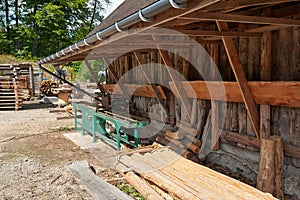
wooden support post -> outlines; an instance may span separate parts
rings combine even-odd
[[[146,79],[146,80],[151,87],[156,97],[156,98],[158,101],[163,107],[167,115],[168,114],[169,114],[168,108],[163,100],[163,99],[160,94],[155,84],[151,82],[154,82],[152,81],[151,81],[148,75],[144,70],[143,66],[140,67],[140,68],[143,74]],[[134,54],[136,58],[140,65],[144,65],[148,63],[147,62],[142,56],[140,53],[141,52],[134,52]]]
[[[278,136],[273,136],[266,138],[261,138],[261,142],[259,170],[257,181],[257,188],[262,191],[267,192],[271,194],[280,199],[283,199],[284,196],[283,191],[283,145],[282,138]]]
[[[239,87],[247,110],[249,114],[253,128],[257,137],[259,138],[260,136],[259,127],[260,129],[259,115],[251,92],[240,61],[239,58],[238,53],[235,46],[232,38],[226,37],[222,37],[222,39],[231,67],[233,71]],[[220,31],[230,31],[226,22],[217,21],[217,24]]]
[[[272,49],[272,36],[271,32],[264,32],[261,39],[261,62],[260,75],[260,79],[263,81],[270,81],[271,79],[271,65],[272,57],[271,53]],[[269,137],[270,135],[270,126],[271,110],[270,105],[260,105],[260,131],[261,137]],[[264,10],[264,15],[269,16],[271,16],[272,12],[271,8],[268,8]]]
[[[211,100],[211,107],[212,113],[211,120],[212,132],[211,149],[217,151],[215,150],[219,150],[219,139],[220,135],[219,128],[219,105],[217,101]],[[218,57],[218,44],[212,44],[211,47],[211,53],[210,51],[211,59],[211,80],[215,81],[217,79],[217,75]]]

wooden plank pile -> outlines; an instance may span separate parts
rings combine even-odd
[[[0,109],[13,109],[18,110],[23,107],[22,106],[22,101],[20,89],[19,82],[17,79],[17,67],[16,67],[12,65],[0,65]]]
[[[241,182],[214,171],[208,168],[195,163],[180,156],[173,151],[167,148],[156,150],[144,154],[138,153],[120,156],[116,169],[124,176],[126,180],[134,186],[145,198],[150,200],[171,199],[195,200],[200,199],[275,199],[272,195],[260,191],[252,187]]]

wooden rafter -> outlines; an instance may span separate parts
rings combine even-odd
[[[196,12],[180,17],[180,19],[189,19],[193,20],[197,19],[200,21],[213,21],[234,22],[244,23],[265,24],[280,25],[289,26],[300,26],[300,20],[289,19],[283,18],[263,17],[259,16],[249,16],[233,14],[214,13],[200,12]]]
[[[146,79],[146,81],[147,81],[149,85],[150,83],[151,88],[153,91],[155,95],[155,97],[159,103],[163,106],[164,109],[166,114],[168,114],[169,113],[168,108],[160,94],[156,86],[150,79],[148,75],[144,70],[143,66],[142,65],[148,64],[147,63],[147,62],[142,56],[140,53],[141,52],[134,52],[134,54],[136,58],[139,63],[140,66],[141,64],[141,67],[140,68],[143,74]]]

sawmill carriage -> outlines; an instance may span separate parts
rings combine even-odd
[[[210,1],[180,0],[143,1],[127,0],[84,39],[38,62],[40,66],[47,63],[60,64],[81,60],[89,70],[100,92],[97,98],[100,105],[89,107],[74,103],[75,110],[81,110],[83,131],[87,131],[105,140],[108,136],[119,149],[122,141],[137,148],[139,138],[155,138],[158,142],[167,145],[185,157],[197,162],[204,159],[222,165],[226,165],[234,170],[241,169],[249,179],[257,179],[257,187],[282,199],[284,193],[300,198],[299,180],[290,179],[299,176],[300,160],[300,109],[299,83],[300,77],[299,15],[300,1],[284,0],[251,1],[247,0],[214,0]],[[107,72],[105,84],[98,84],[97,75],[92,72],[89,60],[102,60],[106,65]],[[109,126],[105,127],[106,121],[112,121],[117,131],[111,131]],[[266,167],[266,163],[272,163],[272,169]]]

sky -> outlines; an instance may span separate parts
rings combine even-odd
[[[104,17],[106,17],[114,10],[125,0],[110,0],[111,2],[111,3],[107,8],[104,14]]]

